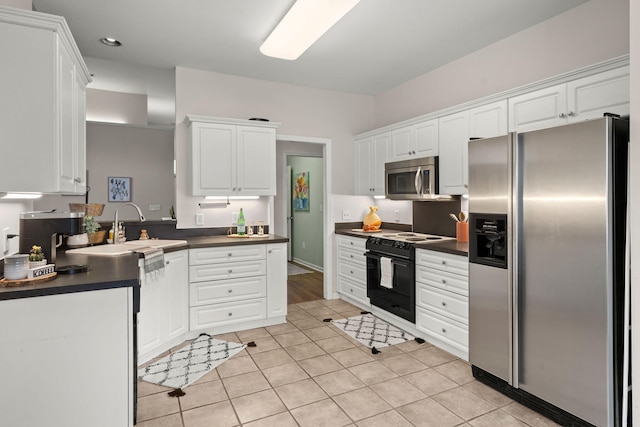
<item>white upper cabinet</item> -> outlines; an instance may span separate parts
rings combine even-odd
[[[507,99],[499,101],[473,108],[469,112],[469,134],[470,138],[487,138],[505,135],[508,133],[507,113],[508,105]]]
[[[509,131],[528,131],[562,125],[569,123],[600,117],[606,112],[622,115],[628,115],[630,110],[629,67],[627,66],[578,79],[568,83],[561,84],[518,96],[509,99]]]
[[[388,132],[356,141],[356,194],[373,196],[385,194],[385,175],[384,168],[388,158],[390,134]]]
[[[434,119],[404,127],[391,131],[391,155],[389,161],[397,161],[415,158],[434,156],[438,156],[438,119]]]
[[[267,196],[276,194],[276,129],[280,123],[258,122],[197,116],[188,116],[189,132],[190,189],[192,196]]]
[[[0,55],[3,59],[0,74],[0,138],[7,143],[0,145],[0,157],[5,161],[0,171],[0,191],[83,194],[86,190],[86,128],[85,119],[86,103],[85,88],[90,80],[89,73],[64,18],[25,10],[0,7],[0,40],[11,40],[11,43],[0,43]]]
[[[468,155],[469,127],[469,110],[460,112],[439,118],[439,194],[450,195],[468,194]]]

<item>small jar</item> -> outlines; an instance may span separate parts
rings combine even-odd
[[[139,238],[139,240],[148,240],[149,238],[148,234],[146,229],[142,229]]]
[[[18,254],[5,257],[4,262],[4,275],[5,279],[10,280],[19,280],[27,278],[29,265],[29,254]]]

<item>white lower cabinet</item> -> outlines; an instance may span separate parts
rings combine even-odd
[[[139,275],[141,283],[140,298],[140,312],[138,316],[138,364],[143,363],[181,342],[189,329],[188,306],[189,302],[188,273],[188,250],[183,250],[164,254],[165,266],[163,274],[146,276],[141,259]]]
[[[370,307],[369,299],[367,296],[366,273],[367,272],[365,250],[366,239],[340,235],[336,235],[337,257],[337,288],[339,293],[346,299],[351,301],[362,307]]]
[[[244,245],[194,249],[190,249],[189,284],[190,292],[189,307],[190,331],[207,331],[211,333],[220,333],[251,328],[284,322],[286,318],[286,243],[270,244]]]
[[[416,253],[416,328],[426,335],[427,340],[449,352],[467,361],[468,359],[468,257],[433,251],[418,249]]]

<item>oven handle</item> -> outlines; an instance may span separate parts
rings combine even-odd
[[[406,261],[403,259],[395,257],[390,257],[393,264],[396,264],[403,267],[411,267],[412,263],[410,261]],[[378,260],[383,257],[383,255],[379,255],[370,253],[371,252],[367,252],[363,254],[366,255],[364,256]]]

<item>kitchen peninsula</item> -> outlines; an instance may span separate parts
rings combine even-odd
[[[88,272],[58,276],[53,281],[14,288],[0,288],[0,319],[4,325],[11,325],[0,338],[0,376],[4,380],[0,395],[0,411],[6,425],[51,425],[82,426],[90,419],[94,426],[132,426],[135,412],[135,392],[137,357],[141,350],[137,341],[157,329],[151,322],[155,317],[146,311],[155,304],[152,300],[163,283],[145,277],[142,259],[138,253],[115,256],[83,255],[66,253],[58,255],[57,265],[89,265]],[[181,257],[188,260],[192,255],[222,254],[232,257],[258,253],[264,260],[244,263],[263,266],[261,275],[238,268],[245,262],[239,259],[231,262],[226,259],[220,264],[211,258],[200,266],[201,271],[215,272],[218,265],[224,266],[223,279],[190,280],[185,267],[183,276],[170,284],[188,295],[188,288],[205,289],[204,293],[192,292],[193,296],[201,295],[212,297],[207,291],[233,293],[234,297],[216,295],[204,304],[184,299],[181,311],[193,319],[209,319],[208,323],[195,324],[187,318],[186,327],[181,334],[172,336],[172,342],[180,342],[201,332],[220,333],[224,330],[238,330],[258,324],[273,324],[286,322],[286,238],[273,235],[260,238],[233,239],[221,235],[186,238],[187,244],[165,249],[166,261]],[[263,287],[260,295],[242,296],[242,283],[255,281],[256,276]],[[148,347],[146,359],[158,354],[165,343],[155,342],[156,348]],[[23,402],[26,397],[39,409],[31,412],[24,409]],[[242,317],[243,309],[260,306],[258,313],[252,312],[250,318]],[[235,320],[220,319],[209,313],[221,313]],[[136,330],[137,316],[140,316],[140,327]],[[167,276],[173,265],[166,264]]]

